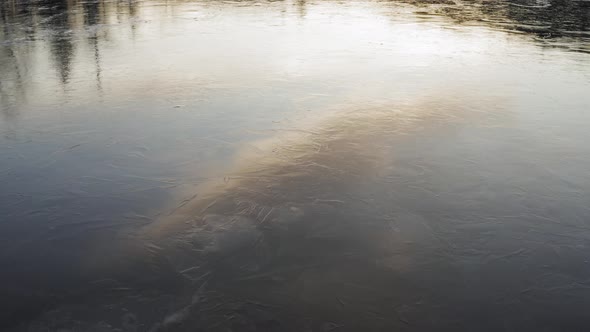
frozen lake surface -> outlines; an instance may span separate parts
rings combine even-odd
[[[0,6],[0,331],[590,331],[590,2],[569,0],[315,1],[154,1],[4,0]]]

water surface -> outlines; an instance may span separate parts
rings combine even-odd
[[[590,8],[586,1],[271,1],[4,1],[0,9],[0,328],[12,331],[412,331],[586,331],[590,325],[589,217],[590,163],[587,125],[590,121]]]

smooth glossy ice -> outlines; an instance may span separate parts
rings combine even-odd
[[[581,331],[589,329],[590,163],[590,70],[589,7],[586,1],[311,1],[9,1],[0,4],[0,330],[17,331]]]

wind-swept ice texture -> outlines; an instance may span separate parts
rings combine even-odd
[[[466,330],[496,331],[503,328],[531,331],[543,327],[578,329],[587,325],[587,265],[584,252],[590,235],[585,224],[589,211],[582,203],[585,197],[560,175],[536,181],[545,170],[575,156],[548,156],[542,151],[523,157],[512,146],[514,138],[499,136],[499,119],[472,108],[477,98],[451,98],[447,96],[410,105],[373,105],[336,112],[306,129],[293,130],[249,147],[225,178],[205,188],[120,245],[112,244],[90,257],[87,268],[102,279],[96,282],[92,301],[56,310],[66,317],[108,317],[109,313],[125,317],[127,310],[146,330],[173,331],[225,331],[229,329],[245,331],[323,331],[337,329],[345,331],[432,330]],[[589,186],[589,178],[577,173],[579,188]],[[529,163],[540,157],[547,162],[541,169]],[[563,142],[548,142],[549,148],[563,151]],[[517,138],[523,144],[534,144],[525,134]],[[480,152],[504,149],[503,156]],[[478,131],[477,142],[468,131]],[[44,325],[51,316],[44,316],[39,322]]]

